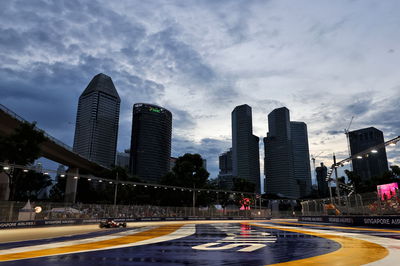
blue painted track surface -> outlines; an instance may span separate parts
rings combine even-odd
[[[228,223],[202,224],[190,225],[193,230],[193,234],[181,236],[171,240],[165,240],[153,243],[127,247],[111,247],[110,249],[89,251],[24,259],[12,260],[0,262],[0,266],[5,265],[21,266],[46,265],[72,265],[76,266],[125,265],[247,265],[264,265],[280,263],[309,258],[331,253],[340,249],[342,245],[331,239],[278,228],[269,228],[241,223]],[[30,247],[40,245],[90,239],[97,237],[105,237],[120,233],[129,232],[133,227],[125,229],[101,229],[97,232],[88,233],[79,235],[58,237],[49,239],[26,241],[0,244],[0,252],[18,248]],[[400,234],[381,232],[354,230],[354,232],[395,239],[399,238]],[[302,224],[292,228],[305,228],[312,229],[317,227]],[[321,228],[329,233],[332,228]],[[269,222],[257,224],[270,226]],[[243,250],[247,247],[253,248],[253,250]],[[343,228],[342,232],[350,232]],[[273,224],[277,226],[284,226],[277,224]]]

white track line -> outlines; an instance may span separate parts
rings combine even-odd
[[[389,255],[382,259],[375,262],[370,263],[365,265],[389,266],[398,265],[400,256],[400,240],[391,238],[387,238],[358,233],[353,233],[337,231],[334,229],[326,230],[312,229],[296,226],[287,226],[275,225],[264,223],[253,223],[261,226],[268,226],[275,227],[279,228],[288,229],[293,229],[295,228],[302,231],[309,232],[342,236],[368,241],[382,246],[389,250]]]
[[[146,227],[115,233],[117,234],[110,234],[110,235],[87,238],[77,240],[63,241],[46,244],[35,245],[15,248],[0,250],[0,255],[4,255],[8,254],[25,252],[30,251],[34,251],[46,249],[56,248],[75,245],[79,244],[83,244],[113,239],[125,236],[134,234],[152,229],[157,227]]]

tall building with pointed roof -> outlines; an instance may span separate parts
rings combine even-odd
[[[119,120],[120,102],[120,98],[111,78],[103,73],[95,75],[79,98],[78,108],[76,122],[73,151],[97,163],[107,167],[115,164]]]
[[[260,175],[259,152],[259,138],[252,133],[252,110],[250,106],[246,104],[238,106],[237,105],[231,114],[232,120],[232,173],[233,177],[238,178],[246,179],[246,180],[255,184],[255,192],[259,194],[261,190],[260,185]]]

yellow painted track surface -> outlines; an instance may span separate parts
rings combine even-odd
[[[311,232],[306,230],[296,229],[291,229],[274,226],[251,224],[250,225],[260,226],[259,227],[275,229],[292,232],[306,234],[329,239],[340,243],[341,247],[339,250],[326,254],[310,258],[275,264],[271,265],[310,265],[328,265],[332,266],[347,265],[361,265],[377,261],[387,256],[389,252],[385,247],[368,241],[343,236],[328,234]]]
[[[400,259],[400,230],[350,227],[303,223],[292,220],[252,220],[248,221],[230,220],[228,221],[197,221],[151,222],[129,223],[127,230],[104,231],[96,225],[66,226],[42,228],[14,229],[0,230],[0,242],[3,246],[0,250],[0,262],[13,263],[9,265],[36,265],[50,256],[56,261],[57,266],[57,255],[63,255],[89,252],[99,254],[104,251],[114,250],[111,256],[138,256],[152,256],[146,245],[155,244],[150,248],[158,254],[158,248],[163,249],[171,245],[171,254],[189,259],[189,263],[197,263],[196,259],[209,260],[208,265],[355,265],[369,264],[374,265],[396,265]],[[310,252],[305,256],[288,254],[289,261],[281,260],[271,261],[271,252],[283,252],[275,245],[281,245],[288,240],[289,248],[285,250],[290,253],[293,242],[313,244],[317,251],[319,246],[314,243],[335,243],[336,248],[319,252]],[[220,251],[206,250],[195,250],[191,248],[201,243],[216,243],[221,246],[230,244],[222,241],[223,235],[230,232],[232,229],[240,239],[235,239],[236,247]],[[290,233],[294,238],[284,239],[280,242],[256,242],[258,237],[269,235],[271,240],[278,231],[276,237],[279,241],[279,232]],[[245,254],[239,251],[252,243],[257,243],[264,248]],[[53,242],[52,238],[72,236],[72,240],[60,240]],[[96,236],[92,239],[84,234],[103,234],[105,231],[112,234]],[[33,240],[35,244],[18,244],[27,240]],[[128,255],[118,249],[131,248]],[[67,262],[60,261],[61,265],[72,265]],[[97,255],[86,255],[81,258],[91,256],[93,260]],[[215,259],[220,256],[225,256],[225,260]],[[8,244],[12,248],[4,249]],[[44,242],[50,244],[36,244]],[[97,265],[90,261],[90,265]],[[166,241],[170,244],[161,244]],[[218,231],[222,228],[227,230]]]

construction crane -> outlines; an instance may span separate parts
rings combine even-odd
[[[347,143],[348,153],[349,157],[351,157],[350,143],[349,138],[349,130],[353,121],[354,117],[355,116],[352,116],[348,126],[345,130],[344,128],[344,132],[346,136]],[[351,165],[351,171],[353,171],[352,164]]]
[[[311,155],[311,159],[313,162],[313,168],[315,172],[316,167],[315,162],[316,158],[317,158],[324,153],[323,151],[321,152],[314,156],[315,155]]]

